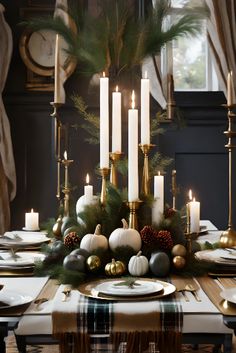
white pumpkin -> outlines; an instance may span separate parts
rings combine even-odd
[[[128,227],[128,225],[125,219],[122,219],[123,227],[124,228],[118,228],[114,230],[111,234],[109,238],[109,245],[111,250],[113,251],[118,247],[125,246],[129,246],[136,252],[138,252],[141,248],[142,243],[141,241],[141,237],[138,231],[134,229]]]
[[[76,204],[76,208],[77,222],[82,225],[85,226],[85,225],[84,221],[80,218],[79,214],[84,211],[85,207],[90,205],[94,205],[98,203],[98,197],[94,195],[93,196],[92,200],[87,201],[85,195],[83,195],[77,200]]]
[[[96,227],[94,234],[86,234],[82,239],[79,247],[85,250],[91,254],[94,251],[98,249],[107,250],[108,248],[108,242],[107,238],[103,235],[101,233],[101,226],[99,223]]]
[[[146,274],[148,272],[149,268],[149,262],[147,258],[143,255],[141,255],[143,251],[139,251],[138,254],[131,257],[128,264],[128,269],[129,273],[133,276],[142,276]]]

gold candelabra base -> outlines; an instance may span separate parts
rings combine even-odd
[[[231,227],[230,227],[222,233],[220,239],[220,243],[221,247],[231,247],[236,246],[236,231]]]
[[[189,232],[185,233],[186,243],[186,247],[188,256],[190,256],[192,253],[192,233],[187,233]]]
[[[144,155],[143,173],[142,180],[142,194],[146,196],[150,194],[150,188],[149,169],[149,164],[148,157],[150,150],[156,145],[152,144],[139,144],[139,146]]]
[[[110,169],[108,168],[100,168],[99,171],[102,178],[102,182],[101,193],[100,200],[102,205],[105,206],[106,202],[106,179],[109,174]]]
[[[123,154],[122,152],[111,152],[110,155],[111,165],[110,180],[111,184],[112,184],[116,187],[118,187],[118,183],[117,170],[116,166],[117,162],[118,161],[122,158]]]
[[[64,217],[69,217],[69,208],[70,192],[70,188],[66,187],[62,189],[62,191],[64,194]]]
[[[137,200],[137,201],[128,202],[129,210],[130,208],[129,221],[129,228],[135,229],[138,230],[138,225],[137,210],[139,209],[140,205],[142,202],[141,200]]]

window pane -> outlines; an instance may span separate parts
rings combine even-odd
[[[174,43],[173,48],[173,72],[175,83],[175,90],[207,90],[207,54],[206,35],[207,34],[203,33],[197,37],[193,38],[181,38]]]

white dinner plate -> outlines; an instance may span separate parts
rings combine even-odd
[[[222,298],[232,303],[236,304],[236,285],[235,288],[224,289],[220,294]]]
[[[17,247],[34,246],[42,244],[50,241],[50,237],[49,239],[45,234],[45,233],[40,232],[36,232],[16,231],[11,231],[13,232],[8,232],[4,233],[3,237],[0,237],[0,246],[13,247]]]
[[[116,285],[123,282],[122,280],[119,282],[111,280],[112,281],[107,281],[103,283],[98,284],[94,289],[100,293],[108,295],[119,296],[136,296],[147,295],[160,292],[162,289],[163,291],[163,285],[160,283],[154,282],[150,282],[139,280],[135,281],[134,285],[132,288],[127,286],[128,285]]]
[[[6,268],[7,267],[20,267],[31,266],[35,264],[38,260],[42,261],[45,257],[45,255],[41,253],[29,252],[17,252],[16,254],[16,258],[12,257],[10,252],[8,251],[2,251],[4,252],[0,252],[0,268],[2,267]]]
[[[15,292],[10,290],[4,289],[3,288],[0,292],[0,309],[4,309],[13,307],[29,303],[34,299],[32,297],[28,295]]]

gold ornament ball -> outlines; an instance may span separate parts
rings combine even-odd
[[[91,272],[96,272],[101,266],[101,262],[100,258],[96,255],[92,255],[87,258],[86,263],[87,269]]]
[[[185,247],[181,244],[178,244],[174,245],[174,246],[171,251],[173,257],[178,256],[180,256],[185,257],[187,253],[187,251]]]
[[[181,269],[185,266],[186,262],[185,258],[181,256],[177,255],[179,256],[175,256],[173,259],[173,263],[176,269]]]

